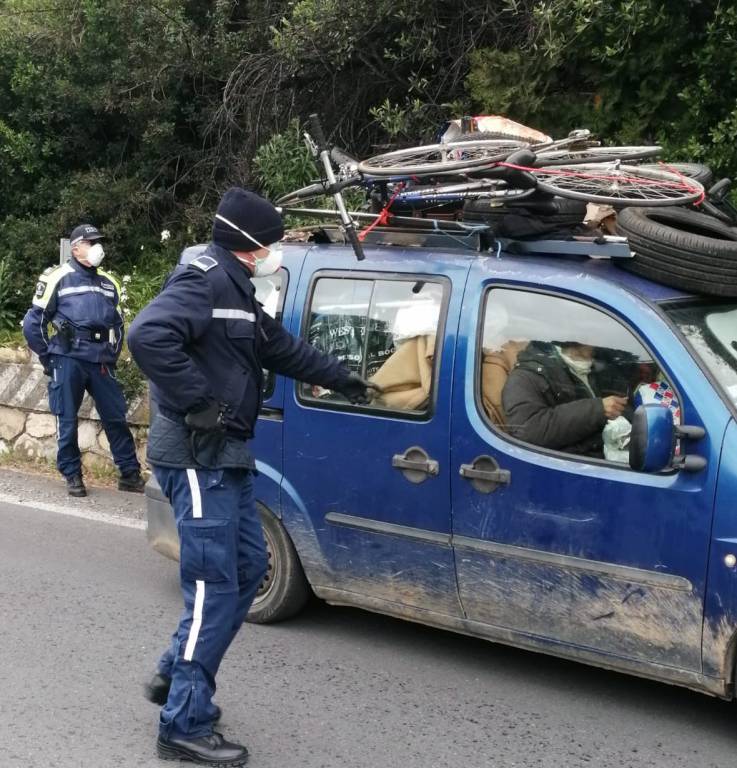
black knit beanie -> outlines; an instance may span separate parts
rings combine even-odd
[[[282,239],[284,232],[281,216],[272,204],[253,192],[236,187],[232,187],[225,192],[217,208],[217,213],[251,236],[263,246],[268,246]],[[255,251],[259,246],[220,219],[215,218],[213,222],[212,239],[214,243],[231,251]]]

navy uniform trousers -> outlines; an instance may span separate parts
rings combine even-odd
[[[114,368],[110,365],[90,362],[63,355],[53,355],[49,361],[51,376],[48,387],[50,411],[57,416],[57,468],[63,476],[68,477],[81,473],[81,458],[78,443],[78,413],[85,391],[91,395],[101,419],[115,463],[122,475],[141,470],[136,454],[134,441],[126,421],[126,402],[119,385],[114,376]]]
[[[173,507],[180,537],[180,578],[185,608],[170,646],[159,661],[159,672],[172,678],[168,699],[160,714],[160,734],[166,738],[195,738],[211,734],[214,711],[212,700],[216,688],[215,679],[221,660],[245,619],[257,591],[266,573],[268,560],[259,514],[254,501],[252,473],[247,469],[177,469],[154,466],[154,473],[161,488]]]

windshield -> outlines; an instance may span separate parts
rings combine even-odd
[[[666,308],[666,312],[676,324],[722,387],[733,405],[737,406],[737,303],[699,302],[695,303],[672,305]]]

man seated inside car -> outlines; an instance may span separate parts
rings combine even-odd
[[[638,378],[637,357],[627,352],[599,348],[576,342],[549,342],[533,341],[518,356],[516,366],[509,376],[503,390],[502,401],[510,434],[528,443],[569,453],[599,458],[604,458],[602,431],[609,420],[631,416],[629,397]]]

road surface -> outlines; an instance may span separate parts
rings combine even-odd
[[[718,768],[735,764],[737,707],[702,695],[366,613],[317,603],[294,621],[269,627],[245,626],[222,665],[216,701],[224,708],[223,732],[249,744],[252,768],[610,768]],[[180,609],[176,565],[149,551],[142,528],[142,498],[94,489],[88,500],[69,500],[58,481],[0,470],[0,767],[7,768],[140,768],[169,765],[155,758],[157,710],[141,696],[141,686],[174,626]]]

